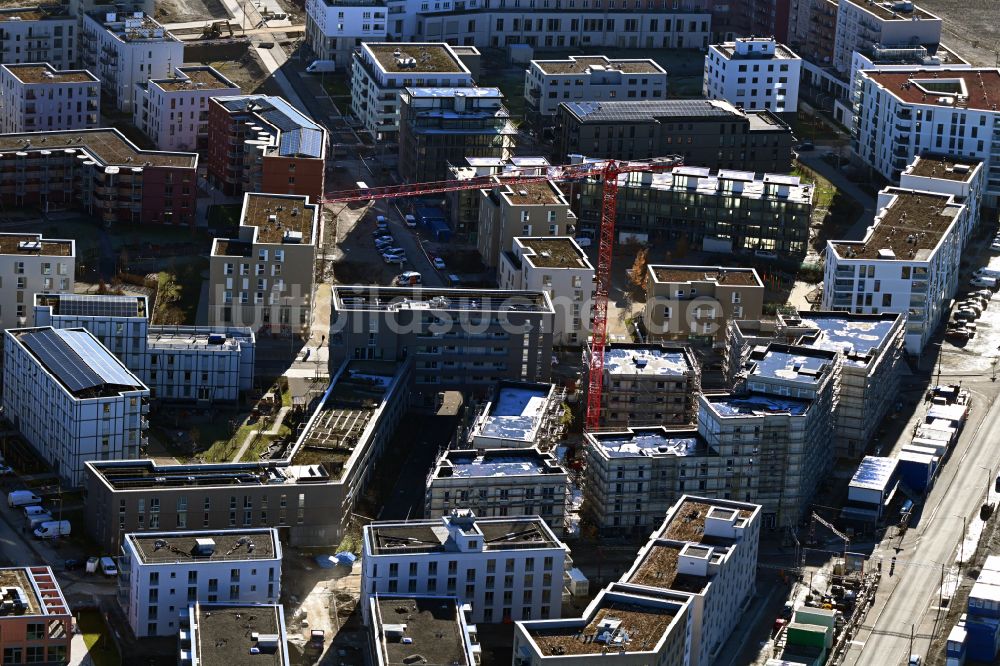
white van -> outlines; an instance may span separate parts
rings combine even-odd
[[[35,515],[39,515],[41,514],[48,513],[48,510],[39,505],[31,505],[23,507],[23,511],[26,518],[29,518]]]
[[[42,499],[29,490],[16,490],[18,491],[13,491],[8,494],[8,507],[20,507],[28,505],[37,504],[41,503]]]
[[[30,516],[26,519],[27,524],[30,529],[34,530],[47,522],[53,521],[54,517],[48,512],[43,513]]]
[[[103,575],[108,576],[116,576],[118,572],[114,559],[106,556],[100,558],[100,570]]]
[[[335,71],[335,60],[315,60],[307,66],[305,71],[308,73],[331,73]]]
[[[34,537],[41,539],[50,539],[62,537],[71,535],[71,528],[70,521],[66,520],[60,521],[50,521],[44,522],[34,530]]]

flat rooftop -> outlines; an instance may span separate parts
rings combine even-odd
[[[379,595],[374,598],[378,611],[375,617],[376,638],[382,645],[386,664],[401,666],[414,664],[413,655],[418,653],[427,665],[472,666],[460,622],[458,606],[454,597],[396,597]],[[385,629],[390,625],[405,625],[405,631],[398,636],[387,636]],[[402,642],[404,637],[410,639],[407,643]]]
[[[844,363],[849,362],[858,357],[865,357],[882,348],[886,340],[896,324],[899,314],[861,315],[836,312],[804,312],[798,320],[798,325],[809,327],[818,330],[814,336],[803,336],[796,344],[840,353],[845,356]]]
[[[180,465],[158,465],[152,460],[130,461],[93,461],[88,463],[109,487],[117,491],[132,491],[141,492],[149,488],[216,487],[257,486],[302,482],[326,482],[331,479],[322,465],[292,466],[258,462],[248,463],[227,463]]]
[[[873,259],[911,261],[928,261],[944,235],[955,221],[962,207],[953,201],[949,195],[927,193],[891,187],[884,190],[896,195],[886,208],[877,213],[876,222],[862,242],[830,241],[841,259]]]
[[[0,233],[0,254],[7,255],[40,256],[72,256],[74,252],[74,241],[68,240],[45,239],[38,234]]]
[[[7,330],[74,398],[81,399],[115,396],[127,391],[148,390],[136,376],[89,332],[84,329],[54,329],[50,327]]]
[[[705,397],[715,412],[722,417],[732,417],[761,416],[773,414],[789,414],[795,416],[805,415],[811,405],[811,401],[802,399],[764,394],[752,393],[748,395],[710,395]]]
[[[495,397],[489,405],[489,411],[478,418],[471,435],[485,437],[521,440],[527,442],[532,441],[549,406],[550,385],[522,383],[501,383]]]
[[[68,12],[68,5],[53,4],[41,6],[28,4],[23,0],[0,0],[0,22],[9,21],[33,21],[62,19],[66,20],[70,19]]]
[[[743,60],[752,60],[799,59],[799,57],[785,45],[779,42],[775,42],[775,47],[773,52],[764,53],[759,51],[750,52],[745,54],[736,53],[736,42],[724,42],[713,46],[718,50],[729,58]],[[756,38],[743,41],[756,41],[769,42],[774,40],[767,38]]]
[[[46,151],[68,154],[78,151],[103,166],[115,166],[135,169],[145,167],[167,167],[196,168],[198,155],[191,153],[140,150],[115,128],[74,130],[47,132],[32,132],[8,134],[0,134],[0,152],[29,152]]]
[[[867,0],[847,0],[847,2],[871,13],[884,20],[892,20],[907,21],[915,19],[933,19],[940,20],[936,16],[922,9],[911,3],[910,8],[904,8],[891,1],[870,2]]]
[[[132,543],[142,563],[147,564],[168,563],[178,561],[189,561],[206,562],[256,560],[274,558],[280,549],[275,540],[275,531],[268,529],[255,530],[131,533],[126,535],[126,540]],[[215,544],[211,554],[198,554],[196,547],[199,541],[209,539]]]
[[[313,244],[318,208],[315,204],[309,204],[307,196],[277,195],[247,193],[240,224],[257,228],[255,243],[290,243],[298,245],[306,245]],[[293,234],[301,234],[300,238]],[[290,231],[294,236],[289,236]]]
[[[398,554],[425,554],[455,552],[457,548],[449,538],[449,531],[446,525],[446,519],[412,521],[405,523],[371,523],[366,528],[371,539],[371,546],[375,555]],[[515,549],[548,549],[560,547],[560,542],[552,537],[544,521],[537,517],[527,517],[519,519],[499,518],[476,518],[474,525],[484,536],[484,550],[494,552]]]
[[[148,349],[153,350],[159,350],[172,348],[185,349],[197,349],[227,353],[237,350],[240,345],[254,343],[254,337],[250,328],[194,326],[181,326],[150,326],[147,331]]]
[[[956,108],[957,97],[963,94],[966,98],[966,108],[978,110],[993,111],[993,107],[1000,104],[1000,70],[994,68],[990,69],[926,69],[900,71],[896,70],[865,70],[865,75],[883,87],[888,93],[909,104],[915,104]]]
[[[566,237],[545,238],[539,237],[518,237],[517,241],[528,250],[521,257],[536,268],[569,269],[594,269],[586,255],[579,246],[572,238]]]
[[[672,456],[683,457],[694,455],[710,455],[707,444],[698,433],[696,429],[678,430],[669,430],[660,427],[634,428],[624,432],[590,433],[589,440],[601,449],[608,458],[623,458]]]
[[[794,347],[771,344],[762,352],[752,352],[750,360],[750,378],[761,378],[785,381],[804,386],[817,387],[828,373],[832,361],[832,352],[804,347]]]
[[[541,654],[547,656],[579,655],[601,655],[608,651],[616,653],[623,649],[627,652],[652,652],[677,614],[667,607],[610,601],[604,598],[585,627],[569,626],[553,629],[532,630],[529,624],[529,635],[538,647]],[[612,645],[594,638],[612,627],[618,628],[628,634],[629,639],[626,643]]]
[[[665,70],[652,59],[610,59],[605,56],[571,56],[566,60],[532,60],[531,64],[536,65],[544,74],[582,74],[601,69],[616,70],[626,74],[666,74]]]
[[[41,615],[43,611],[42,601],[34,587],[30,570],[24,567],[13,567],[11,568],[0,568],[0,588],[19,588],[23,594],[15,596],[4,593],[0,597],[5,601],[10,600],[14,601],[15,605],[11,613],[4,613],[0,609],[0,618],[12,615],[20,616],[31,615]]]
[[[864,456],[850,482],[852,487],[882,490],[887,486],[894,474],[898,463],[898,459],[891,457]]]
[[[442,463],[451,463],[439,465],[436,470],[436,478],[479,478],[525,476],[533,476],[564,471],[560,468],[554,468],[555,459],[550,455],[543,454],[534,449],[500,449],[487,451],[461,450],[452,450],[447,452],[443,458]]]
[[[17,79],[26,84],[61,84],[84,83],[100,83],[99,79],[88,71],[84,70],[58,70],[46,63],[44,64],[10,64],[4,65]]]
[[[566,205],[566,201],[560,189],[550,181],[534,181],[503,186],[499,193],[512,204],[520,206],[537,205]]]
[[[151,80],[150,83],[156,85],[166,91],[175,92],[179,91],[233,89],[239,91],[239,86],[232,82],[212,67],[181,67],[176,70],[182,76]]]
[[[982,163],[974,160],[965,160],[957,161],[946,155],[929,155],[925,154],[917,157],[914,163],[908,166],[903,173],[909,175],[963,182],[970,182],[977,166]]]
[[[281,97],[261,95],[240,95],[213,98],[215,102],[220,104],[232,115],[251,121],[259,121],[270,130],[269,134],[274,135],[278,156],[322,159],[325,154],[326,133],[325,129]]]
[[[759,177],[755,173],[735,170],[719,170],[715,172],[707,168],[684,166],[671,171],[649,174],[628,174],[619,177],[620,186],[638,189],[649,189],[663,191],[680,191],[691,194],[764,201],[775,201],[799,204],[812,204],[816,187],[809,183],[803,183],[798,176],[778,174],[765,174]],[[734,181],[739,182],[739,190],[734,187]]]
[[[232,605],[200,604],[196,621],[198,629],[192,634],[195,641],[193,652],[198,658],[198,663],[204,666],[233,666],[237,664],[253,666],[286,666],[287,646],[282,610],[279,605]],[[263,645],[251,638],[252,634],[278,636],[277,646]],[[249,651],[255,647],[257,652]]]
[[[128,42],[137,41],[149,42],[154,41],[180,41],[152,17],[142,12],[114,12],[96,11],[89,14],[91,18],[124,41]]]
[[[656,537],[669,540],[696,543],[722,544],[731,543],[731,539],[705,535],[706,518],[712,510],[728,512],[737,511],[737,521],[750,519],[753,513],[753,509],[736,503],[722,500],[705,502],[697,498],[686,498],[676,510],[672,511],[664,525]]]
[[[669,347],[656,344],[646,344],[616,345],[612,343],[606,347],[604,357],[604,370],[613,377],[620,376],[627,377],[640,376],[677,377],[686,375],[695,369],[690,351],[683,347]]]
[[[747,114],[739,110],[730,103],[719,100],[709,100],[690,99],[684,100],[616,101],[597,101],[563,102],[560,106],[565,108],[580,121],[586,123],[603,123],[653,121],[659,118],[688,118],[732,120],[736,118],[746,118]]]
[[[439,73],[469,73],[468,69],[455,54],[448,45],[443,43],[364,43],[363,48],[369,50],[382,70],[389,73]]]
[[[697,594],[703,590],[707,582],[706,577],[678,573],[678,563],[683,544],[654,543],[650,547],[641,563],[634,572],[625,582],[633,584],[663,589],[687,592]]]
[[[739,268],[729,268],[710,266],[680,266],[651,264],[649,268],[656,282],[676,283],[710,282],[718,285],[731,286],[758,286],[763,288],[763,284],[757,274],[755,269]]]
[[[414,287],[355,286],[332,286],[334,307],[339,310],[376,310],[392,312],[403,310],[436,310],[462,312],[472,311],[487,312],[497,311],[512,312],[531,312],[550,313],[554,312],[552,304],[544,292],[528,291],[507,291],[496,289],[453,289]]]
[[[147,300],[146,296],[58,294],[35,294],[35,305],[51,307],[53,316],[82,317],[147,318]]]

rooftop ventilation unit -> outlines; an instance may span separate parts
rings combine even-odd
[[[213,539],[209,538],[197,538],[195,541],[195,545],[193,549],[193,554],[199,556],[211,557],[215,552],[216,545]]]

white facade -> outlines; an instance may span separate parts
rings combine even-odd
[[[99,125],[100,81],[86,70],[57,70],[47,63],[0,65],[0,132],[9,133],[88,129]]]
[[[919,155],[930,153],[947,154],[959,160],[977,160],[985,163],[985,204],[995,206],[1000,193],[1000,110],[995,109],[1000,103],[1000,69],[941,68],[927,69],[920,68],[907,71],[861,71],[857,77],[855,93],[854,151],[860,159],[891,182],[898,181],[903,170]]]
[[[501,253],[498,268],[498,281],[500,289],[546,291],[552,300],[555,311],[553,335],[553,345],[579,346],[587,341],[590,329],[595,270],[585,253],[573,238],[568,237],[514,237],[512,251]]]
[[[207,148],[208,134],[208,99],[214,97],[240,95],[242,90],[212,67],[176,67],[172,77],[164,79],[153,79],[137,85],[136,100],[133,110],[133,124],[154,142],[158,150],[191,152]]]
[[[604,56],[571,56],[565,60],[532,60],[525,74],[524,96],[531,111],[543,117],[555,116],[560,103],[568,101],[579,101],[665,99],[667,95],[668,73],[652,59],[610,59]]]
[[[734,42],[711,45],[705,58],[703,92],[705,98],[726,100],[735,106],[750,110],[764,109],[777,113],[796,113],[802,60],[786,46],[771,38],[750,38],[737,38]]]
[[[837,19],[832,67],[843,75],[849,74],[853,52],[867,53],[877,46],[892,47],[921,45],[935,49],[940,42],[942,19],[916,6],[909,0],[838,0]]]
[[[443,43],[376,43],[364,42],[360,50],[353,53],[351,64],[351,83],[352,111],[368,131],[383,138],[395,137],[399,130],[399,93],[406,87],[428,87],[459,88],[475,86],[471,72],[449,44]]]
[[[44,460],[48,461],[65,486],[76,487],[83,485],[85,461],[94,460],[137,459],[145,442],[149,392],[147,387],[85,329],[58,330],[46,328],[7,329],[4,348],[4,388],[3,403],[5,416]]]
[[[128,13],[98,12],[84,16],[81,46],[81,59],[86,67],[101,79],[104,94],[113,100],[117,109],[126,112],[132,112],[139,87],[151,79],[164,78],[184,62],[184,44],[176,38],[151,17],[141,12]]]
[[[34,325],[34,315],[31,304],[36,293],[49,292],[72,293],[75,285],[75,241],[46,239],[39,234],[0,233],[0,327],[5,329]]]
[[[365,42],[387,42],[387,4],[382,0],[306,0],[306,41],[318,59],[333,60],[341,70],[349,66],[352,53]]]
[[[196,603],[277,604],[280,596],[282,547],[275,528],[212,531],[138,532],[125,534],[119,565],[119,599],[134,634],[137,638],[176,635],[188,613],[189,605]],[[154,497],[148,510],[151,528],[159,509]]]
[[[498,623],[508,620],[560,617],[564,569],[568,560],[568,548],[561,543],[545,522],[533,517],[480,519],[463,510],[440,519],[403,522],[374,522],[365,526],[363,532],[361,603],[365,624],[370,624],[370,599],[377,594],[411,594],[456,596],[460,602],[472,605],[472,621],[478,623]]]
[[[9,64],[48,62],[58,69],[68,68],[75,64],[79,55],[78,20],[75,13],[66,11],[65,5],[44,3],[47,6],[34,6],[30,3],[20,3],[9,8],[0,9],[0,48],[2,52],[2,63]]]

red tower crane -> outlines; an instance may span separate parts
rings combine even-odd
[[[529,167],[461,180],[438,181],[347,190],[331,193],[318,203],[341,203],[420,196],[460,191],[492,189],[498,185],[513,185],[543,181],[566,182],[591,178],[603,183],[602,205],[598,243],[598,254],[591,340],[591,356],[588,374],[588,393],[586,417],[586,428],[590,430],[599,428],[604,357],[607,338],[607,318],[608,296],[610,290],[619,179],[621,175],[639,172],[665,172],[683,164],[680,156],[670,156],[647,161],[603,160],[566,165],[550,166],[543,169]]]

